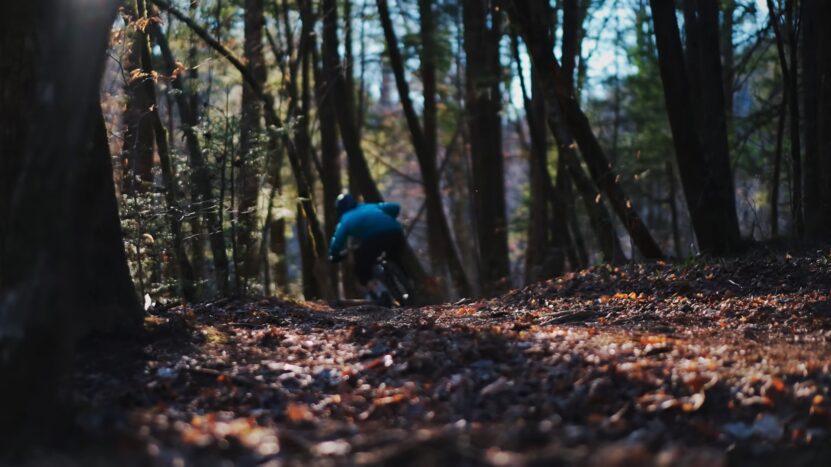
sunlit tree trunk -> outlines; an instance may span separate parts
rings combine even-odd
[[[154,104],[152,96],[148,94],[144,81],[149,78],[143,75],[141,60],[143,43],[146,39],[145,33],[136,27],[130,35],[130,49],[123,63],[127,81],[125,88],[127,101],[123,117],[124,127],[124,138],[121,157],[122,177],[121,193],[130,195],[147,190],[152,181],[152,173],[154,149],[154,141],[153,120],[149,115]],[[129,0],[124,10],[125,20],[135,23],[145,10],[143,0]]]
[[[260,182],[258,174],[265,146],[259,139],[262,134],[262,102],[249,85],[243,85],[242,100],[242,112],[240,120],[239,167],[237,183],[239,194],[238,210],[240,223],[237,227],[237,242],[240,249],[236,273],[245,284],[257,278],[259,271],[260,256],[255,235],[259,222],[257,208]],[[263,50],[263,29],[264,25],[263,0],[245,0],[244,25],[244,40],[243,55],[250,73],[262,88],[265,84],[266,78],[265,60]],[[272,183],[279,183],[279,177],[272,177]]]

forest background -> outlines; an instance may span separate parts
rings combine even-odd
[[[627,230],[627,215],[591,178],[593,161],[581,162],[569,135],[546,136],[545,127],[533,131],[534,119],[545,120],[545,101],[524,40],[502,11],[486,2],[474,13],[457,2],[236,2],[220,1],[127,3],[113,28],[102,97],[131,275],[140,295],[150,303],[223,294],[282,294],[327,299],[356,293],[347,268],[342,287],[337,267],[315,263],[315,243],[329,238],[336,222],[332,206],[335,195],[348,189],[372,202],[378,197],[403,203],[402,217],[412,251],[408,266],[441,298],[496,292],[605,261],[619,263],[657,256],[656,251],[642,252]],[[690,71],[691,97],[707,86],[722,85],[724,112],[713,112],[704,92],[698,126],[722,117],[728,146],[718,149],[727,160],[727,187],[716,201],[737,214],[733,224],[743,240],[818,237],[821,229],[804,226],[818,200],[817,146],[807,124],[817,101],[810,82],[811,52],[809,2],[719,1],[717,30],[702,33],[717,33],[721,76],[715,80],[713,67]],[[735,239],[714,250],[697,239],[684,191],[684,174],[696,170],[678,163],[663,86],[652,10],[646,0],[561,1],[546,6],[552,47],[599,144],[626,205],[642,220],[661,256],[681,259],[706,252],[738,251]],[[679,33],[690,55],[696,39],[685,29],[691,13],[678,9]],[[294,145],[305,186],[299,190],[285,143]],[[254,90],[224,53],[236,56],[259,90]],[[319,220],[310,221],[297,199],[307,196]],[[281,128],[263,110],[263,93],[268,95]],[[414,254],[423,260],[414,269]]]

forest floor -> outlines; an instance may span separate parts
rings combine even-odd
[[[498,298],[421,308],[393,310],[367,306],[337,309],[321,303],[292,303],[272,299],[225,301],[153,311],[146,319],[147,335],[127,341],[98,339],[85,344],[76,374],[79,438],[88,440],[71,453],[46,458],[60,463],[144,465],[223,465],[312,465],[367,464],[412,465],[548,465],[552,464],[698,466],[739,465],[831,465],[831,250],[808,254],[758,253],[738,260],[597,267],[517,290]]]

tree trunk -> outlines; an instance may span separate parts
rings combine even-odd
[[[472,194],[474,200],[475,228],[477,233],[480,259],[480,280],[484,289],[490,294],[497,294],[507,289],[510,284],[510,269],[508,247],[501,126],[501,69],[499,51],[499,43],[501,38],[500,13],[488,2],[464,2],[463,9],[466,89],[465,103],[466,117],[469,128],[473,181]]]
[[[337,118],[335,113],[333,95],[333,83],[323,71],[317,43],[317,36],[313,31],[317,18],[313,16],[309,0],[303,0],[301,9],[303,17],[303,28],[309,27],[307,31],[309,49],[309,53],[304,60],[304,67],[311,67],[314,77],[315,89],[314,89],[320,133],[320,158],[321,162],[320,179],[323,190],[323,203],[325,234],[327,239],[331,239],[333,235],[338,222],[338,218],[335,205],[337,197],[342,191],[342,172],[338,139]],[[350,274],[350,270],[345,262],[340,267],[333,266],[330,273],[331,279],[337,294],[338,274],[339,267],[343,272],[344,276],[343,282],[345,295],[353,295],[353,287]],[[304,76],[303,82],[305,88],[307,80]]]
[[[6,446],[18,447],[62,426],[60,407],[65,398],[74,341],[91,330],[107,330],[119,326],[137,330],[142,318],[127,267],[119,221],[106,130],[98,101],[108,35],[118,2],[105,2],[92,9],[74,3],[42,0],[7,4],[0,25],[0,157],[3,169],[0,196],[3,217],[0,221],[0,367],[4,379],[0,387],[0,433]],[[34,92],[38,89],[50,89],[49,96]]]
[[[526,4],[517,1],[505,2],[511,21],[520,31],[529,50],[534,68],[542,81],[549,109],[557,108],[562,114],[563,120],[572,133],[587,165],[594,183],[607,195],[612,206],[643,256],[648,259],[657,259],[662,257],[661,251],[635,209],[631,201],[625,196],[617,175],[613,170],[594,133],[592,128],[562,70],[551,52],[552,48],[544,23],[540,23],[540,19],[531,14]],[[558,130],[557,112],[549,111],[548,122],[551,131],[556,134]]]
[[[803,185],[803,175],[801,155],[801,119],[799,89],[800,89],[798,60],[799,52],[798,46],[800,31],[799,33],[801,18],[794,1],[789,1],[786,13],[786,19],[788,26],[790,65],[790,79],[787,83],[790,96],[790,125],[791,147],[792,181],[791,206],[794,232],[797,237],[803,237],[805,233],[804,200]]]
[[[545,126],[546,114],[544,96],[537,76],[532,73],[531,82],[532,93],[529,97],[522,70],[518,39],[515,34],[511,37],[515,63],[517,68],[531,142],[529,158],[529,177],[531,197],[525,264],[525,283],[530,284],[544,278],[563,274],[565,265],[565,256],[569,246],[565,200],[562,195],[562,189],[555,189],[548,170],[548,134]],[[561,182],[570,181],[561,177]]]
[[[826,26],[831,23],[831,2],[821,1],[818,7],[817,24],[824,27],[818,27],[817,48],[818,55],[819,107],[818,130],[819,134],[818,151],[820,173],[820,179],[824,181],[820,194],[821,198],[821,217],[818,221],[819,226],[817,234],[818,238],[822,236],[826,241],[831,237],[831,183],[827,182],[831,179],[831,28]]]
[[[720,31],[721,41],[721,54],[723,62],[722,84],[723,88],[725,107],[725,113],[728,126],[730,128],[733,115],[734,99],[733,84],[735,76],[735,57],[733,37],[735,22],[736,0],[722,0],[723,7],[722,18]]]
[[[688,25],[688,51],[690,76],[688,76],[673,3],[651,0],[657,47],[666,104],[680,175],[692,222],[701,251],[709,254],[722,255],[737,251],[741,246],[732,177],[729,163],[724,109],[723,86],[720,64],[717,27],[717,13],[710,2],[693,16],[699,17]],[[691,82],[697,86],[694,92]]]
[[[547,251],[550,245],[548,235],[550,221],[549,216],[547,190],[546,182],[551,180],[548,174],[548,140],[545,126],[546,112],[544,98],[540,88],[539,80],[536,76],[532,76],[531,84],[532,94],[531,99],[526,99],[525,108],[531,140],[529,174],[531,195],[525,269],[525,283],[531,283],[536,282],[548,277],[561,274],[563,261],[562,250]],[[558,265],[558,270],[547,269],[553,263]],[[553,252],[557,257],[549,258]],[[556,219],[560,223],[565,219]]]
[[[804,205],[806,234],[813,239],[824,239],[825,233],[821,227],[822,211],[822,188],[823,184],[821,162],[819,150],[820,146],[819,120],[820,104],[819,58],[818,51],[819,33],[817,20],[819,0],[802,0],[801,5],[802,31],[800,45],[803,82],[803,124],[805,139],[805,164]]]
[[[131,195],[140,192],[145,192],[152,183],[152,172],[154,149],[153,119],[148,117],[155,104],[144,83],[150,77],[143,74],[141,60],[146,34],[137,28],[130,35],[131,45],[123,66],[128,80],[125,86],[127,102],[123,118],[125,129],[121,163],[122,171],[122,193]],[[135,21],[144,16],[144,0],[130,0],[124,12],[128,21]]]
[[[779,216],[778,212],[779,206],[779,195],[780,189],[779,185],[781,170],[781,165],[786,117],[787,115],[787,91],[783,89],[783,95],[779,110],[775,147],[773,157],[773,164],[771,190],[770,202],[771,208],[771,238],[776,239],[779,235]]]
[[[238,215],[240,222],[237,228],[237,243],[240,250],[238,258],[242,263],[236,273],[247,288],[248,282],[257,278],[259,271],[259,251],[254,233],[258,230],[258,211],[257,206],[260,184],[258,173],[261,164],[259,156],[264,146],[257,141],[262,133],[262,103],[251,86],[244,84],[242,95],[242,112],[240,120],[240,131],[238,171],[237,185],[239,190]],[[266,79],[266,72],[263,48],[263,29],[264,25],[263,0],[245,0],[243,56],[249,71],[260,87],[264,87]],[[279,178],[272,178],[272,183],[279,183]],[[236,293],[244,293],[243,289]]]

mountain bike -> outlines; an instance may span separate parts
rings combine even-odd
[[[415,305],[416,301],[415,288],[412,281],[400,265],[393,261],[387,259],[384,253],[377,259],[373,269],[373,277],[383,283],[389,292],[389,297],[380,297],[375,300],[379,305],[386,306],[397,306],[402,307]]]

